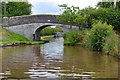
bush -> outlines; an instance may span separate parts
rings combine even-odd
[[[72,31],[68,32],[68,33],[64,35],[65,43],[74,44],[78,42],[82,42],[83,40],[84,34],[83,36],[84,32],[85,31]]]
[[[111,54],[111,55],[118,54],[118,36],[119,35],[115,34],[115,31],[114,33],[110,35],[105,38],[105,44],[104,42],[103,52]]]
[[[107,24],[114,26],[114,29],[120,29],[120,25],[119,27],[120,23],[120,17],[119,19],[120,15],[120,10],[113,9],[112,7],[110,8],[100,8],[90,11],[89,15],[90,14],[89,20],[89,24],[92,24],[92,20],[90,19],[100,20],[104,22],[107,22]]]
[[[41,36],[54,35],[55,35],[55,32],[62,32],[62,30],[58,28],[54,28],[48,27],[46,28],[44,28],[40,33]]]
[[[97,24],[93,24],[92,27],[92,28],[89,32],[87,38],[87,46],[93,50],[102,51],[105,41],[105,38],[113,33],[113,27],[110,25],[105,24],[107,23],[101,23],[100,20]]]

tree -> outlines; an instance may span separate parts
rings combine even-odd
[[[114,8],[114,2],[99,2],[97,5],[98,9],[95,10],[90,12],[90,18],[92,19],[99,20],[103,22],[107,22],[107,24],[114,26],[114,29],[120,29],[120,25],[119,27],[120,23],[120,17],[119,19],[120,15],[120,1],[116,3],[116,8]]]
[[[64,5],[59,5],[59,7],[61,7],[63,11],[63,13],[59,16],[58,17],[59,22],[60,22],[66,25],[74,25],[75,23],[74,24],[74,20],[76,17],[76,13],[79,9],[79,7],[73,7],[75,6],[68,7],[68,5],[66,4],[62,4]]]
[[[80,27],[87,27],[87,20],[89,16],[90,15],[86,14],[80,10],[76,13],[76,19],[75,17],[74,22],[79,28],[80,30]]]
[[[29,15],[31,14],[31,7],[32,5],[26,2],[10,2],[6,3],[6,16],[9,17],[16,16]],[[3,6],[2,11],[4,8]],[[3,11],[2,14],[4,14]]]
[[[97,5],[97,7],[101,8],[100,7],[104,8],[108,8],[113,7],[114,3],[115,2],[99,2]]]
[[[119,28],[120,30],[120,25],[119,27],[120,23],[120,17],[119,19],[120,15],[120,13],[119,15],[120,11],[118,10],[116,10],[112,8],[100,8],[98,9],[97,9],[93,11],[90,12],[90,19],[93,20],[91,19],[97,20],[101,20],[99,21],[105,22],[110,25],[114,26],[114,29],[118,29]],[[93,23],[92,21],[91,23]]]
[[[74,25],[79,27],[80,29],[81,25],[83,28],[86,24],[87,19],[88,15],[87,15],[78,8],[80,7],[76,7],[74,6],[68,7],[68,5],[64,4],[63,5],[59,5],[59,7],[61,7],[63,11],[63,13],[59,16],[58,17],[59,22],[60,22],[66,25]]]
[[[99,2],[97,5],[97,7],[102,8],[100,7],[105,8],[111,8],[109,7],[114,8],[114,2]],[[117,3],[116,1],[116,5],[115,9],[120,9],[120,1],[118,1]]]

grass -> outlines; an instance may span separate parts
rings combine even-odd
[[[43,43],[43,41],[40,42],[32,41],[20,35],[9,31],[5,29],[3,29],[0,25],[0,43]]]
[[[47,36],[41,36],[41,39],[44,39],[54,37],[54,35],[51,35]]]

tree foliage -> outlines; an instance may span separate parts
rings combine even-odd
[[[32,5],[28,3],[24,2],[9,2],[7,3],[6,4],[6,16],[9,17],[16,16],[29,15],[31,14],[31,7]],[[3,8],[4,10],[4,5],[3,7],[2,10],[4,11]],[[4,12],[2,12],[2,14],[4,14]],[[3,6],[4,4],[5,3],[2,4]],[[3,15],[3,16],[4,16],[5,15]]]
[[[99,20],[103,22],[107,22],[107,24],[114,26],[114,29],[120,29],[120,25],[119,27],[120,23],[120,1],[116,3],[116,8],[114,8],[114,3],[112,2],[99,2],[97,5],[98,8],[94,10],[89,11],[90,17],[89,16],[90,19],[89,24],[93,24],[93,20],[92,22],[93,18],[95,20]]]
[[[58,6],[62,8],[62,10],[64,10],[62,14],[58,17],[59,21],[64,24],[70,24],[70,25],[74,24],[74,21],[73,21],[76,17],[76,15],[75,15],[79,8],[77,7],[71,6],[73,7],[69,7],[65,4],[61,5]]]
[[[88,15],[84,14],[84,12],[80,12],[82,11],[78,8],[80,7],[76,7],[74,6],[68,7],[68,5],[64,4],[63,5],[59,5],[59,7],[61,7],[63,11],[63,13],[59,16],[58,17],[59,22],[64,23],[62,24],[73,25],[81,27],[82,25],[82,28],[84,24],[85,26],[87,19]]]
[[[109,7],[114,8],[113,5],[114,7],[114,2],[99,2],[97,5],[97,7],[102,8],[100,7],[105,8],[111,8]],[[120,9],[120,1],[118,2],[116,2],[116,9]]]
[[[100,2],[98,3],[96,8],[89,7],[81,10],[80,11],[79,7],[73,7],[75,6],[67,7],[69,6],[65,4],[58,6],[62,8],[63,12],[58,18],[59,21],[64,24],[71,25],[75,25],[81,27],[90,27],[91,29],[92,23],[93,25],[96,20],[100,21],[105,22],[108,24],[113,26],[115,30],[116,29],[120,29],[120,1],[116,3],[116,8],[114,8],[114,3],[112,2]]]
[[[120,11],[118,10],[116,10],[112,8],[100,8],[95,10],[91,12],[90,13],[90,19],[92,19],[99,20],[103,22],[107,22],[107,24],[114,26],[114,29],[116,29],[120,28],[119,24],[120,26]],[[91,23],[92,23],[92,22],[91,21]]]

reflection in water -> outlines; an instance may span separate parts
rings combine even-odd
[[[41,45],[24,46],[6,47],[2,48],[3,52],[2,63],[3,61],[2,68],[2,73],[0,73],[0,77],[9,78],[65,78],[71,77],[74,78],[117,78],[118,76],[118,64],[117,60],[109,56],[103,55],[100,53],[91,51],[82,47],[78,46],[63,46],[63,38],[55,38],[57,39],[52,39],[51,42]]]
[[[49,43],[47,43],[41,46],[41,54],[43,54],[45,59],[51,58],[52,59],[62,59],[63,57],[64,46],[63,45],[63,39],[61,38],[55,38],[57,39],[53,40]]]

